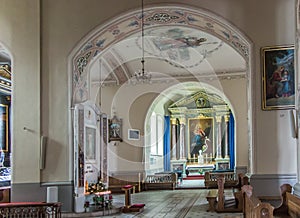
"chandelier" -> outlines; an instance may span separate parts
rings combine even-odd
[[[149,83],[151,80],[151,74],[149,74],[146,70],[145,72],[145,68],[144,47],[144,1],[142,0],[142,28],[141,32],[142,36],[141,35],[142,45],[142,54],[141,63],[142,67],[139,71],[134,73],[133,78],[137,81],[135,82],[142,83]]]

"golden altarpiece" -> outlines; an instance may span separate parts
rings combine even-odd
[[[182,98],[171,105],[168,109],[171,115],[171,154],[170,156],[171,170],[177,172],[181,171],[183,177],[192,172],[203,173],[207,170],[229,170],[234,166],[230,166],[230,159],[228,139],[228,131],[229,119],[231,111],[228,105],[222,98],[215,94],[209,93],[205,90],[201,90],[187,97]]]

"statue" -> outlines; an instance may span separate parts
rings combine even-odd
[[[198,161],[199,164],[203,164],[204,163],[204,159],[202,155],[202,150],[199,150]]]

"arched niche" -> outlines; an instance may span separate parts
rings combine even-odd
[[[235,126],[240,127],[247,127],[247,122],[239,122],[235,120],[235,108],[239,103],[234,100],[231,102],[224,93],[227,90],[220,90],[210,85],[196,82],[188,82],[170,87],[159,95],[152,103],[147,113],[145,123],[145,148],[144,152],[145,162],[145,171],[150,174],[164,170],[169,170],[173,171],[172,162],[176,165],[182,162],[186,165],[199,165],[199,160],[198,151],[193,155],[192,140],[192,128],[195,123],[202,124],[206,137],[210,141],[205,141],[207,148],[202,149],[202,155],[206,158],[203,162],[207,163],[209,158],[211,158],[210,162],[220,169],[217,162],[224,164],[226,161],[226,169],[234,169],[236,164],[236,140],[242,146],[247,147],[248,140],[236,135]],[[152,154],[154,143],[151,141],[152,137],[152,132],[157,130],[151,123],[154,116],[163,119],[167,116],[171,117],[170,124],[170,128],[164,128],[164,135],[168,135],[170,139],[170,149],[167,154]],[[183,148],[180,147],[180,139],[172,136],[173,128],[173,123],[179,130],[181,121],[184,126]],[[232,116],[233,134],[230,140],[226,139],[230,130],[228,128],[230,116]],[[222,132],[218,133],[218,122],[223,123]],[[220,151],[218,155],[218,138],[220,138]],[[245,106],[242,116],[246,116],[247,110]],[[179,88],[182,94],[178,95]],[[207,133],[205,130],[211,130]],[[168,161],[164,160],[168,157]],[[207,126],[203,124],[210,124]]]

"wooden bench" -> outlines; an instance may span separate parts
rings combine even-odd
[[[218,189],[210,189],[208,192],[208,193],[206,197],[206,198],[209,203],[209,209],[206,211],[210,212],[214,212],[215,210],[215,206],[217,201],[218,193]]]
[[[170,189],[175,190],[176,185],[177,181],[177,174],[173,172],[171,173],[161,173],[153,175],[148,175],[145,180],[144,185],[145,190],[153,190],[153,189],[157,190],[166,189]]]
[[[0,217],[39,217],[56,218],[60,218],[61,216],[61,203],[57,202],[57,203],[33,202],[13,202],[11,203],[0,203]]]
[[[291,193],[292,191],[292,186],[288,184],[284,184],[280,186],[281,196],[281,202],[279,206],[275,208],[274,209],[273,214],[274,216],[285,217],[288,215],[287,196],[287,193]]]
[[[230,193],[228,194],[231,196],[228,200],[228,197],[225,198],[225,191],[224,189],[225,179],[223,174],[219,174],[217,180],[218,189],[210,189],[207,194],[206,198],[209,203],[209,207],[208,211],[227,212],[242,212],[243,208],[243,198],[242,193],[240,189],[232,188],[232,190],[228,189],[226,194]],[[217,207],[216,205],[217,202]]]
[[[242,188],[244,202],[243,213],[245,218],[264,218],[262,217],[272,218],[274,217],[273,214],[274,207],[269,203],[264,203],[260,201],[257,197],[253,195],[252,190],[253,190],[252,186],[248,185],[244,185]]]
[[[112,193],[123,193],[122,187],[126,186],[127,185],[131,185],[133,186],[132,193],[139,192],[142,190],[141,185],[142,184],[141,179],[141,174],[139,173],[135,173],[133,174],[129,173],[125,174],[125,173],[123,174],[116,174],[109,176],[109,178],[108,189],[112,191]]]
[[[286,194],[286,202],[288,210],[288,215],[293,218],[299,218],[300,216],[300,198],[288,192]]]

